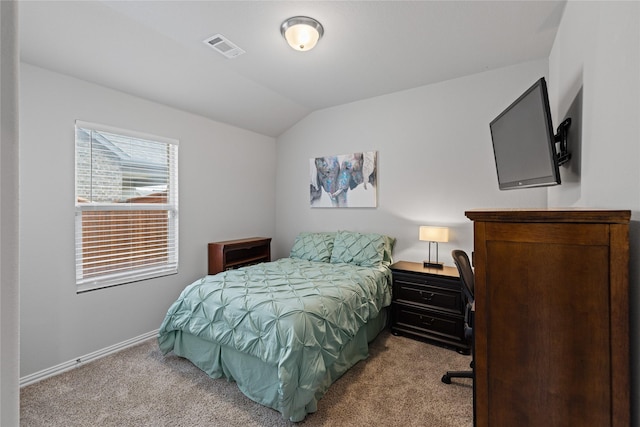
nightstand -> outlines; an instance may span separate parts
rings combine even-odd
[[[392,333],[396,335],[403,335],[415,339],[434,342],[455,349],[462,354],[469,354],[470,347],[464,340],[464,310],[466,302],[457,268],[446,266],[442,269],[424,268],[422,263],[399,261],[390,266],[393,276],[393,290],[391,328]]]

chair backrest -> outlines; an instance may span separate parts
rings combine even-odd
[[[453,258],[455,264],[458,270],[459,274],[464,286],[464,290],[466,295],[470,302],[474,302],[474,273],[467,255],[463,250],[453,250],[451,254]]]

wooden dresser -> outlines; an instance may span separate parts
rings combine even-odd
[[[271,258],[270,246],[271,238],[255,237],[243,239],[214,242],[208,244],[208,274],[211,275],[227,270],[264,262],[269,262]]]
[[[630,211],[583,210],[477,210],[465,212],[474,223],[475,304],[475,424],[480,427],[527,426],[567,426],[628,427],[630,422],[629,373],[629,305],[628,292]]]

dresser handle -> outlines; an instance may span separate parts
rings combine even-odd
[[[428,326],[432,326],[435,319],[432,317],[427,317],[428,321],[425,322],[424,316],[420,315],[420,320],[424,325]]]
[[[433,298],[436,295],[432,292],[429,292],[427,296],[426,297],[424,291],[419,291],[421,298],[425,300],[430,302]]]

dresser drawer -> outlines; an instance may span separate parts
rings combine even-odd
[[[459,285],[455,289],[453,286],[447,287],[447,281],[442,282],[425,279],[417,280],[415,276],[395,273],[394,278],[393,297],[395,301],[414,304],[418,304],[457,314],[463,314],[463,300]],[[451,281],[455,284],[457,282]]]
[[[392,330],[395,332],[406,332],[428,338],[436,339],[444,342],[448,342],[457,346],[466,346],[463,339],[464,335],[464,319],[460,317],[401,303],[394,303],[392,310],[393,323]]]

